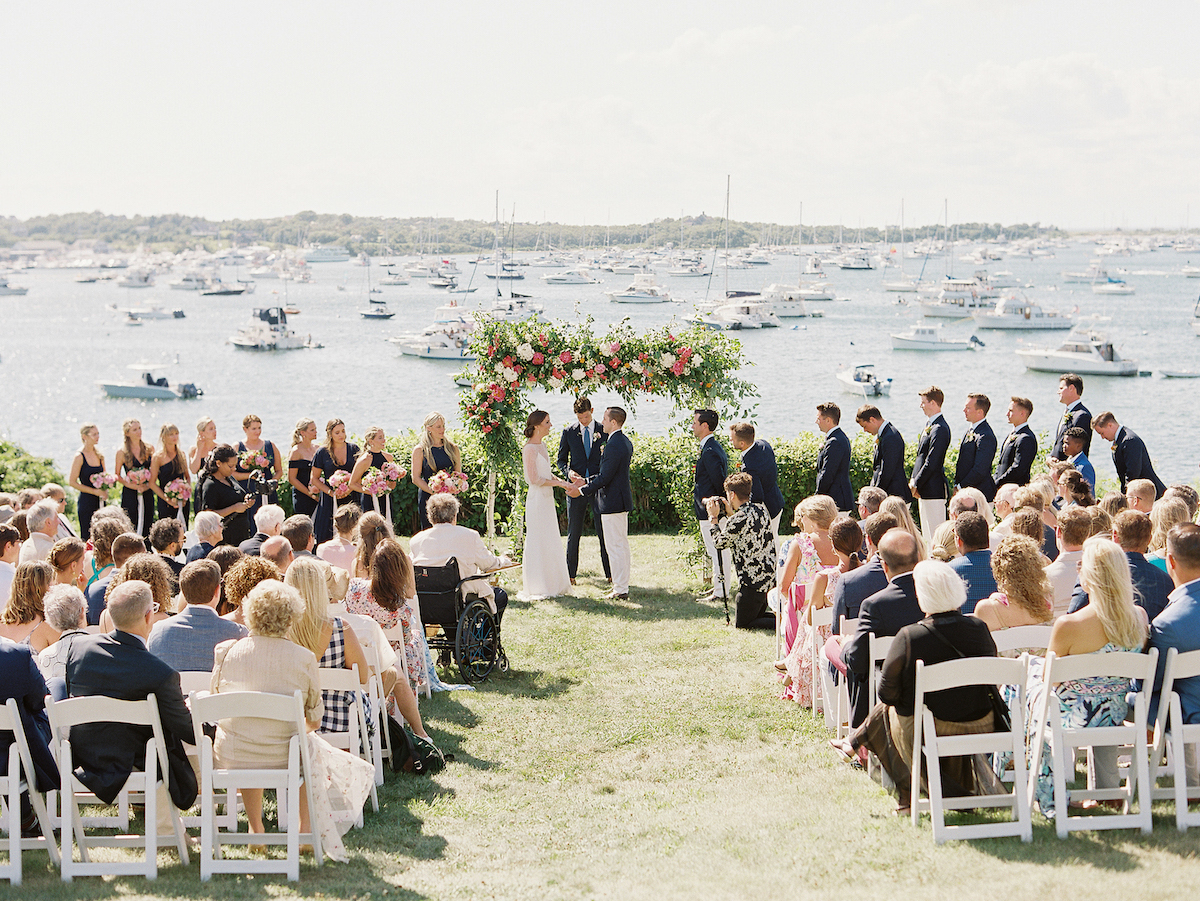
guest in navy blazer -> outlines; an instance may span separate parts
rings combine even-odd
[[[1033,402],[1026,398],[1013,396],[1007,412],[1007,421],[1014,427],[999,448],[999,457],[994,476],[995,485],[1013,484],[1019,487],[1028,483],[1030,478],[1030,470],[1037,454],[1037,438],[1026,423],[1033,410]]]
[[[1124,550],[1130,566],[1135,603],[1145,609],[1149,620],[1153,621],[1167,606],[1169,596],[1174,588],[1171,577],[1146,559],[1145,554],[1149,548],[1153,530],[1149,516],[1136,510],[1125,510],[1116,516],[1113,522],[1113,539]],[[1088,595],[1081,585],[1076,586],[1069,602],[1068,612],[1073,613],[1090,603]]]
[[[1190,523],[1181,523],[1172,527],[1167,537],[1167,564],[1175,588],[1169,597],[1169,603],[1162,613],[1151,622],[1149,646],[1158,649],[1158,667],[1155,684],[1160,689],[1168,650],[1173,647],[1182,653],[1200,649],[1200,526]],[[1179,695],[1184,722],[1190,724],[1200,723],[1200,677],[1176,680],[1172,689]],[[1159,699],[1156,693],[1149,716],[1153,719]],[[1135,689],[1141,687],[1135,682]]]
[[[854,497],[850,477],[851,447],[850,441],[840,426],[841,411],[836,403],[818,403],[816,425],[826,437],[817,457],[816,493],[831,497],[840,512],[851,512],[854,508]]]
[[[856,414],[856,421],[863,430],[874,436],[875,445],[871,486],[880,488],[889,495],[901,497],[907,502],[911,502],[912,498],[905,469],[905,440],[897,428],[888,421],[884,420],[878,407],[869,404],[861,406]]]
[[[951,436],[950,429],[941,412],[945,393],[935,385],[919,392],[921,410],[928,418],[927,423],[920,435],[909,485],[913,495],[918,501],[921,531],[927,545],[931,545],[934,532],[947,518],[946,502],[948,495],[948,487],[944,470],[945,456],[950,444]]]
[[[755,438],[755,426],[749,422],[739,421],[730,426],[731,442],[736,450],[742,452],[742,469],[753,477],[751,502],[763,503],[771,519],[772,531],[778,536],[780,516],[784,506],[784,497],[778,485],[778,470],[773,449],[767,441]]]
[[[1121,492],[1125,491],[1128,482],[1138,479],[1147,479],[1155,485],[1156,499],[1161,497],[1166,487],[1153,469],[1148,451],[1142,439],[1131,430],[1119,424],[1111,412],[1106,411],[1097,415],[1092,427],[1101,437],[1112,444],[1112,458],[1120,483]]]
[[[724,482],[728,474],[728,456],[714,433],[719,423],[718,413],[710,409],[696,409],[694,413],[692,427],[693,435],[699,440],[699,451],[695,469],[694,490],[694,508],[704,545],[712,562],[712,586],[708,598],[728,598],[734,572],[732,558],[728,550],[718,550],[713,540],[714,523],[710,520],[704,502],[707,498],[725,496]]]
[[[558,448],[557,465],[564,478],[570,480],[572,471],[587,479],[599,472],[606,436],[600,424],[594,420],[593,407],[588,397],[578,397],[572,406],[578,421],[564,429]],[[593,526],[598,536],[601,559],[605,575],[611,582],[611,570],[600,518],[601,513],[596,496],[586,497],[567,497],[568,531],[566,556],[569,575],[574,585],[578,569],[579,545],[585,522],[586,511],[591,510]]]
[[[49,748],[50,730],[44,701],[48,690],[30,646],[0,638],[0,705],[14,698],[30,750],[38,790],[43,792],[56,788],[58,784],[57,764]],[[0,774],[7,774],[9,754],[13,739],[12,732],[2,732],[0,736]],[[31,809],[24,809],[25,829],[32,826]]]

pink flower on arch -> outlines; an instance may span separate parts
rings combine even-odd
[[[559,356],[560,361],[564,364],[570,364],[573,358],[570,351],[563,351]]]
[[[532,363],[535,365],[543,365],[545,358],[543,354],[539,352],[535,352],[532,358]]]

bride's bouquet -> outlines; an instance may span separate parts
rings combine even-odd
[[[387,476],[381,470],[372,467],[362,476],[361,483],[365,493],[374,497],[377,497],[388,492],[389,488]]]
[[[100,490],[106,490],[111,488],[117,484],[117,479],[114,474],[107,472],[100,472],[91,476],[90,481],[93,487]]]
[[[270,466],[270,460],[264,449],[257,450],[248,450],[239,456],[239,464],[244,470],[251,471],[266,471]]]
[[[429,484],[434,493],[447,493],[456,495],[468,490],[470,486],[466,476],[461,472],[448,473],[440,470],[429,479]]]
[[[125,480],[133,487],[138,488],[148,486],[151,480],[151,475],[149,469],[139,469],[126,472]]]
[[[175,503],[181,507],[190,500],[193,493],[191,483],[187,480],[180,478],[170,482],[164,487],[163,492],[169,500]]]
[[[340,499],[344,498],[350,494],[350,474],[342,470],[337,470],[327,481],[327,486],[333,491],[335,498]]]

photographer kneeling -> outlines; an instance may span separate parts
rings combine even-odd
[[[763,504],[751,502],[752,476],[743,472],[729,476],[724,483],[726,498],[709,497],[704,502],[710,521],[716,524],[713,533],[713,542],[717,549],[730,548],[738,575],[739,589],[736,599],[736,628],[776,629],[775,617],[768,609],[767,596],[775,581],[775,548],[769,513]]]

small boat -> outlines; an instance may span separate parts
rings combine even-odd
[[[670,302],[672,298],[667,290],[657,284],[652,274],[638,274],[631,285],[623,291],[615,291],[605,292],[612,302],[625,303],[659,303]]]
[[[1105,281],[1109,280],[1109,274],[1098,259],[1092,261],[1087,271],[1064,271],[1061,276],[1065,282],[1078,283],[1093,283],[1099,281]]]
[[[1057,348],[1022,348],[1015,351],[1024,363],[1027,369],[1061,374],[1070,372],[1086,375],[1136,376],[1138,372],[1138,361],[1121,358],[1105,335],[1092,327],[1080,326],[1072,330]]]
[[[130,318],[138,320],[158,320],[181,319],[185,318],[185,313],[182,309],[170,310],[165,310],[160,303],[148,303],[141,306],[120,307],[110,306],[109,308],[119,313],[125,314]]]
[[[236,296],[247,292],[247,288],[245,284],[240,283],[233,285],[221,282],[214,282],[206,289],[201,291],[201,296]]]
[[[882,379],[876,375],[874,364],[860,364],[837,372],[836,377],[845,386],[845,390],[865,398],[889,396],[893,381],[892,377]]]
[[[154,286],[154,274],[151,270],[143,269],[132,269],[116,279],[116,284],[121,287],[132,288],[146,288]]]
[[[403,275],[388,270],[387,275],[379,280],[379,284],[385,286],[402,286],[410,284],[409,279]]]
[[[75,283],[86,284],[95,283],[100,280],[98,276],[93,274],[86,274],[75,277]]]
[[[891,280],[885,280],[882,284],[885,291],[896,293],[917,293],[919,286],[918,280],[901,272],[897,277]]]
[[[600,280],[592,277],[586,268],[576,268],[557,273],[548,273],[539,277],[547,284],[570,285],[600,284]]]
[[[761,292],[761,300],[771,305],[776,315],[780,318],[821,318],[824,314],[820,311],[810,311],[806,308],[805,301],[815,299],[810,295],[814,288],[807,288],[802,285],[795,287],[772,284]]]
[[[7,274],[0,274],[0,295],[13,296],[23,296],[28,293],[29,287],[9,284]]]
[[[780,321],[769,303],[740,299],[735,302],[716,305],[712,310],[689,318],[688,321],[711,329],[722,330],[743,330],[781,327]]]
[[[304,254],[304,262],[309,263],[349,262],[350,257],[349,251],[342,245],[314,245]]]
[[[993,311],[979,310],[974,313],[973,317],[978,327],[986,329],[1021,330],[1035,330],[1070,329],[1075,323],[1073,315],[1044,310],[1038,304],[1013,296],[1001,299]]]
[[[973,334],[969,339],[949,339],[941,336],[941,324],[917,324],[910,327],[909,331],[890,335],[893,349],[902,350],[935,351],[961,351],[972,350],[983,345]]]
[[[1119,279],[1110,278],[1105,281],[1097,281],[1092,284],[1092,289],[1093,293],[1104,295],[1115,295],[1124,296],[1134,294],[1134,288],[1123,281]]]
[[[1200,278],[1200,267],[1188,265],[1185,265],[1182,269],[1182,274],[1188,278]]]
[[[399,337],[387,339],[390,343],[395,344],[402,355],[420,357],[428,359],[446,359],[467,362],[475,360],[475,356],[471,351],[469,346],[471,330],[468,324],[451,323],[431,326],[418,336]]]
[[[174,290],[183,290],[202,291],[210,286],[212,280],[198,272],[188,272],[183,274],[180,278],[173,280],[168,283],[168,287]]]
[[[519,271],[514,263],[505,263],[498,272],[491,272],[485,273],[488,278],[496,280],[522,280],[526,277]]]
[[[239,329],[236,335],[230,338],[229,342],[239,349],[262,351],[320,348],[322,345],[313,342],[311,336],[303,337],[297,334],[287,326],[287,314],[282,307],[272,307],[253,310],[250,324]]]
[[[494,317],[499,320],[510,321],[520,321],[538,316],[544,313],[544,306],[540,304],[531,304],[523,297],[514,296],[508,299],[497,298],[490,307],[484,308],[480,312]]]
[[[144,325],[143,321],[132,315],[127,315],[123,322],[124,325],[129,326],[139,327]]]
[[[154,374],[161,368],[161,364],[133,363],[128,368],[142,373],[141,380],[127,381],[99,382],[108,396],[116,398],[130,398],[148,400],[190,399],[203,395],[203,391],[191,383],[182,383],[172,387],[166,378]]]
[[[875,268],[869,256],[866,252],[856,252],[847,254],[837,261],[839,268],[843,270],[870,270]]]
[[[1165,378],[1180,379],[1187,379],[1200,378],[1200,371],[1194,370],[1160,370],[1160,374]]]
[[[365,319],[387,320],[393,318],[395,313],[389,310],[386,305],[380,305],[364,310],[360,310],[360,316]]]
[[[381,305],[386,305],[386,300],[373,296],[368,296],[368,303],[372,304]]]
[[[404,271],[409,278],[430,278],[438,276],[438,268],[418,261],[415,261],[404,266]]]
[[[679,278],[702,278],[707,277],[712,273],[704,265],[700,264],[693,265],[679,266],[668,269],[666,274],[670,277]]]
[[[455,279],[451,277],[444,277],[439,275],[428,277],[428,286],[435,288],[454,288],[457,284]]]

